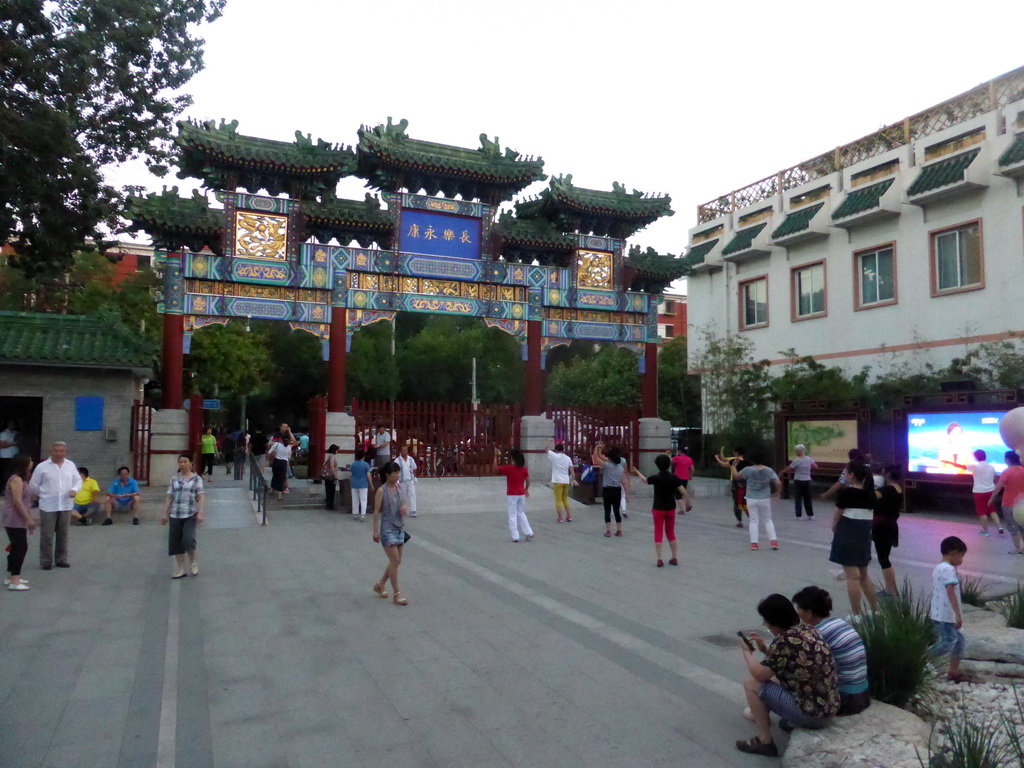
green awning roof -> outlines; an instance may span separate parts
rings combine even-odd
[[[727,244],[723,250],[722,255],[727,256],[748,249],[751,245],[755,237],[767,226],[767,222],[763,222],[759,224],[737,232],[731,241]]]
[[[832,220],[837,220],[878,207],[882,196],[891,187],[895,180],[894,177],[875,184],[852,190],[831,215]]]
[[[979,154],[980,148],[970,151],[923,167],[920,174],[907,191],[910,196],[917,195],[964,180],[964,171]]]
[[[691,268],[704,262],[706,257],[714,248],[718,243],[720,239],[717,238],[699,243],[690,247],[686,255],[683,260],[687,267]]]
[[[0,363],[37,364],[58,364],[72,366],[96,366],[104,368],[147,368],[153,366],[157,349],[124,327],[100,317],[2,311],[0,315]]]
[[[1024,161],[1024,133],[1020,133],[1015,136],[1013,141],[1010,145],[1001,155],[998,162],[1000,167],[1018,164]]]
[[[825,203],[822,202],[799,209],[788,214],[783,223],[772,232],[772,238],[775,239],[795,234],[805,230],[809,227],[811,220],[819,212]]]

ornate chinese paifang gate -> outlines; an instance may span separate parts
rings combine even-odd
[[[557,176],[533,198],[515,201],[513,210],[496,217],[497,207],[545,177],[541,158],[525,157],[481,135],[481,147],[469,149],[415,140],[406,135],[406,120],[396,125],[388,124],[359,129],[356,148],[313,141],[297,132],[292,144],[237,134],[237,123],[179,123],[179,177],[199,177],[214,192],[218,207],[199,192],[181,199],[175,189],[131,199],[132,228],[150,233],[165,274],[160,310],[164,315],[164,407],[181,408],[181,358],[195,329],[234,318],[278,319],[318,337],[329,365],[328,411],[344,411],[344,359],[354,331],[403,311],[473,316],[518,338],[525,365],[525,415],[542,414],[542,382],[546,352],[577,339],[619,345],[637,352],[643,377],[644,416],[656,416],[656,302],[665,285],[685,272],[682,260],[633,247],[627,256],[625,238],[671,211],[669,197],[630,192],[616,182],[611,192],[574,187],[571,176]],[[340,199],[334,194],[339,179],[357,175],[382,194],[361,201]]]

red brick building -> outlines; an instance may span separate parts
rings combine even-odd
[[[657,318],[659,336],[663,341],[679,336],[685,336],[687,332],[687,297],[683,295],[666,293],[662,302],[659,306]]]

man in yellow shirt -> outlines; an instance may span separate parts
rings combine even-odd
[[[89,470],[85,467],[78,467],[78,471],[83,480],[82,487],[74,498],[73,510],[71,514],[74,519],[78,521],[79,525],[86,526],[92,524],[91,515],[100,508],[98,498],[101,491],[96,480],[89,476]]]

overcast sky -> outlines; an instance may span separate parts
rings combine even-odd
[[[630,242],[676,254],[684,251],[697,205],[861,136],[1023,65],[1024,2],[821,2],[687,2],[550,0],[509,3],[399,0],[229,0],[223,18],[204,28],[206,68],[188,85],[195,98],[187,117],[238,119],[240,133],[291,141],[296,129],[330,141],[355,144],[357,127],[406,118],[410,137],[476,148],[481,131],[522,153],[543,156],[547,174],[572,173],[575,185],[610,190],[613,180],[643,191],[670,193],[675,213],[636,235]],[[184,193],[196,183],[154,178],[135,165],[111,174],[117,184],[178,185]],[[338,190],[340,195],[362,199],[362,181],[346,180]]]

